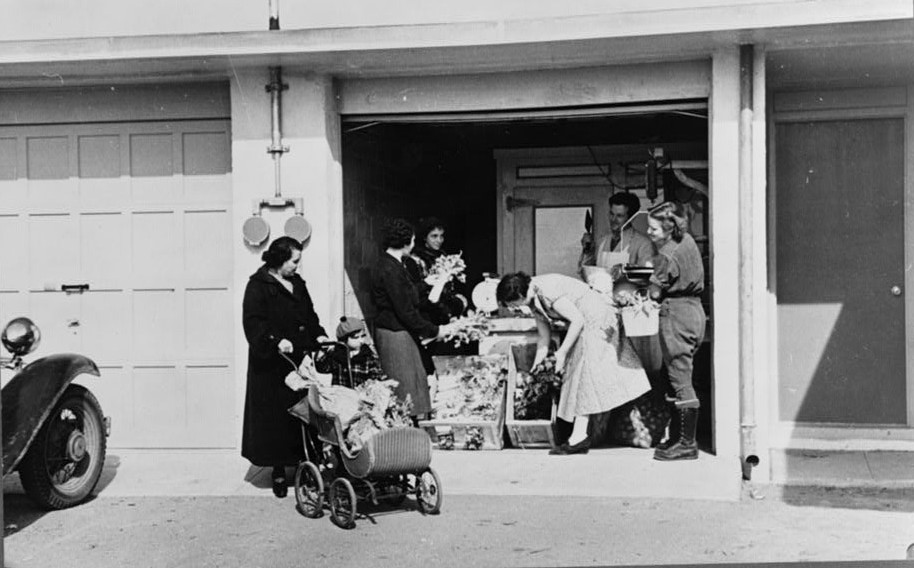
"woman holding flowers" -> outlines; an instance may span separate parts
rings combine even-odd
[[[499,283],[496,292],[498,303],[510,309],[530,309],[536,320],[538,335],[537,350],[533,363],[533,369],[546,359],[551,339],[551,322],[562,319],[568,323],[566,335],[555,353],[555,369],[564,374],[558,405],[557,417],[574,424],[570,438],[549,452],[557,455],[587,453],[592,442],[587,433],[590,415],[608,411],[638,397],[649,390],[650,386],[645,372],[629,341],[620,333],[616,311],[607,298],[580,280],[559,274],[549,274],[532,277],[522,272],[505,275]]]
[[[415,244],[415,234],[411,225],[402,219],[393,219],[384,224],[383,231],[383,245],[385,252],[381,254],[374,271],[371,287],[371,296],[377,312],[375,319],[375,342],[383,371],[390,378],[398,381],[397,396],[404,401],[409,397],[412,404],[411,414],[416,421],[432,410],[426,371],[421,354],[421,343],[445,337],[450,333],[450,325],[438,325],[425,318],[419,309],[421,303],[420,294],[410,277],[404,262]],[[433,291],[440,290],[444,282],[436,282],[433,286]]]
[[[468,306],[467,298],[458,291],[458,282],[463,282],[465,265],[460,255],[447,255],[444,250],[445,230],[444,222],[435,216],[419,219],[416,237],[417,243],[410,256],[415,260],[415,270],[414,279],[419,284],[420,292],[430,293],[432,286],[427,280],[437,278],[440,274],[445,273],[454,277],[448,279],[438,297],[423,303],[421,308],[427,318],[434,323],[448,323],[451,318],[461,316]]]
[[[698,453],[695,438],[699,407],[699,401],[692,383],[693,358],[702,341],[705,331],[706,317],[700,298],[704,288],[704,270],[700,252],[693,238],[687,232],[688,220],[683,205],[676,202],[665,202],[649,210],[648,235],[659,251],[653,262],[654,267],[650,282],[650,296],[661,302],[659,325],[660,345],[670,393],[673,397],[671,410],[673,417],[670,424],[670,436],[655,449],[654,458],[663,461],[690,459],[697,459]]]

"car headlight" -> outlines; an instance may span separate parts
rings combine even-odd
[[[0,335],[0,341],[9,352],[15,356],[21,357],[35,350],[40,342],[41,334],[39,329],[29,318],[23,317],[19,317],[14,319],[7,323]]]

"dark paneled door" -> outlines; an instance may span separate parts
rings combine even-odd
[[[900,118],[791,123],[776,125],[776,232],[780,419],[787,421],[871,425],[900,425],[906,422],[904,247],[904,121]]]

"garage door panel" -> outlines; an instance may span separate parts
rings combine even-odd
[[[31,290],[60,289],[61,284],[71,284],[80,283],[81,275],[80,263],[79,226],[78,219],[75,215],[65,214],[51,214],[49,215],[30,215],[29,219],[28,244],[30,267],[29,286]]]
[[[172,290],[136,290],[133,295],[133,332],[132,351],[134,360],[141,363],[153,364],[165,361],[177,361],[183,356],[184,335],[183,314],[179,302],[179,296]]]
[[[191,204],[226,205],[231,201],[231,191],[230,178],[225,175],[200,175],[196,176],[183,176],[184,194],[185,202]]]
[[[28,315],[34,321],[41,331],[42,336],[38,354],[42,356],[58,352],[69,352],[82,353],[81,338],[79,331],[80,311],[80,300],[78,295],[69,295],[62,292],[38,292],[29,295]]]
[[[188,367],[186,372],[187,382],[187,411],[188,429],[187,434],[189,445],[200,447],[232,447],[234,443],[234,421],[225,419],[226,413],[234,415],[235,403],[233,376],[228,366],[217,366],[213,367]]]
[[[231,298],[228,290],[208,289],[187,290],[185,303],[186,355],[189,360],[226,359],[231,356],[233,340],[232,310],[225,308],[230,305]]]
[[[132,264],[129,240],[121,237],[130,233],[129,226],[129,215],[119,213],[89,214],[81,214],[80,219],[81,255],[83,280],[91,285],[91,289],[110,290],[122,290],[128,285]]]
[[[166,205],[170,206],[182,200],[182,194],[183,190],[180,177],[176,176],[163,177],[130,178],[132,201],[139,208],[146,206],[161,206]]]
[[[81,211],[105,212],[122,211],[129,208],[130,204],[131,185],[128,178],[84,179],[79,180],[80,207]]]
[[[31,315],[29,311],[29,298],[27,294],[22,292],[0,292],[0,326],[4,326],[8,321],[16,317],[28,317]]]
[[[21,213],[27,210],[29,202],[29,186],[28,181],[24,179],[14,180],[0,180],[0,214],[14,214]]]
[[[185,132],[182,137],[182,157],[183,167],[182,171],[185,176],[203,176],[224,174],[229,171],[230,157],[228,132],[224,130],[205,132]]]
[[[26,138],[28,180],[35,182],[45,180],[64,180],[69,178],[71,174],[70,161],[70,136],[33,136]]]
[[[231,218],[226,210],[214,211],[189,211],[185,213],[183,251],[184,249],[184,267],[187,285],[191,287],[227,287],[231,281],[231,249],[224,244],[231,241]]]
[[[183,370],[176,367],[138,367],[133,369],[134,395],[134,434],[133,438],[136,445],[150,447],[174,447],[187,445],[183,438],[186,433],[186,386]]]
[[[108,442],[109,447],[122,447],[131,444],[134,433],[134,424],[133,409],[134,405],[133,386],[129,370],[122,367],[114,367],[99,365],[100,377],[88,375],[81,376],[75,382],[84,386],[91,390],[98,400],[105,416],[111,418],[111,432]]]
[[[11,291],[27,288],[29,270],[28,225],[25,217],[18,215],[0,215],[0,291],[4,290]]]
[[[25,172],[20,172],[19,140],[17,137],[0,137],[0,181],[13,181],[20,177],[20,173],[24,176]]]
[[[80,178],[118,178],[121,174],[121,142],[119,134],[82,135],[77,137],[78,153],[78,174]]]
[[[113,365],[125,365],[131,359],[131,342],[130,335],[124,331],[133,328],[130,296],[119,290],[109,291],[99,291],[91,290],[83,294],[81,298],[82,303],[80,332],[83,338],[82,348],[84,353],[95,360],[98,364]]]
[[[150,133],[148,134],[133,134],[129,137],[130,143],[130,174],[135,180],[150,177],[171,177],[175,172],[175,166],[174,133]]]
[[[183,266],[182,236],[180,219],[173,210],[164,212],[137,212],[132,217],[132,244],[133,273],[132,287],[137,288],[174,288],[181,278]]]

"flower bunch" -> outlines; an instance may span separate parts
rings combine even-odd
[[[443,279],[449,280],[452,278],[456,279],[462,283],[466,281],[466,277],[465,273],[466,265],[462,257],[462,252],[456,254],[439,256],[434,263],[429,269],[428,273],[429,279],[436,281]]]
[[[470,420],[494,420],[498,416],[503,386],[506,381],[507,373],[504,357],[499,356],[436,357],[436,363],[443,363],[443,368],[438,369],[437,391],[432,405],[435,418],[440,419],[460,418]]]
[[[659,304],[648,296],[646,293],[642,293],[637,291],[633,292],[624,290],[614,293],[614,301],[617,307],[642,311],[646,314],[654,310],[659,309]]]
[[[556,372],[554,355],[550,354],[545,360],[532,369],[529,373],[523,372],[518,373],[514,394],[515,416],[522,419],[550,419],[553,401],[557,398],[561,390],[562,382],[561,372]]]
[[[396,396],[395,389],[399,382],[389,379],[370,379],[354,387],[359,399],[359,411],[357,416],[349,425],[346,435],[346,440],[351,450],[355,451],[362,446],[372,435],[387,428],[406,427],[413,426],[410,414],[412,407],[411,397],[407,395],[405,400],[401,400]]]
[[[458,347],[462,345],[477,341],[489,335],[490,329],[490,324],[488,316],[483,312],[476,312],[469,310],[467,315],[451,319],[449,324],[450,332],[445,335],[444,340],[453,343],[454,347]]]

